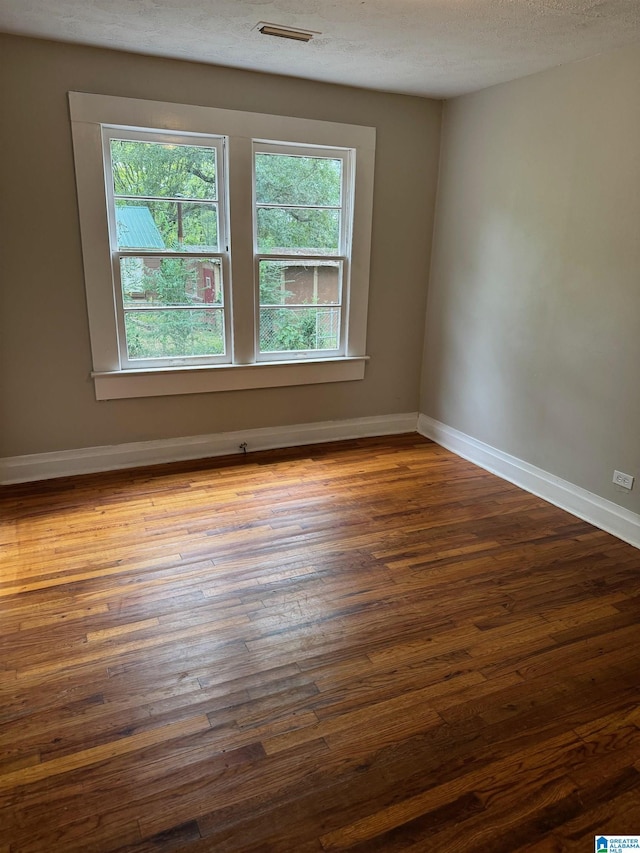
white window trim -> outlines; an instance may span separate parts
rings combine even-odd
[[[349,329],[345,306],[348,302],[352,232],[351,199],[353,195],[354,157],[353,149],[335,148],[319,148],[315,146],[288,146],[284,144],[273,144],[254,140],[253,145],[253,156],[257,153],[267,153],[300,156],[303,152],[313,157],[329,157],[339,159],[342,165],[339,244],[335,252],[317,255],[312,252],[296,254],[262,253],[258,245],[258,222],[256,214],[258,205],[255,195],[255,179],[254,183],[253,212],[254,226],[253,237],[254,241],[255,281],[259,281],[259,268],[261,260],[298,261],[336,261],[340,263],[340,325],[339,346],[336,350],[278,353],[259,352],[259,331],[256,325],[255,356],[256,362],[271,362],[279,356],[284,360],[303,360],[311,358],[342,357],[348,350]],[[255,305],[255,316],[258,317],[260,310],[260,289],[257,285],[254,289]]]
[[[226,208],[224,149],[223,138],[191,134],[168,134],[156,131],[146,132],[103,125],[103,167],[104,171],[112,255],[112,276],[114,284],[114,299],[116,303],[116,323],[118,331],[121,370],[180,366],[180,358],[130,360],[128,356],[124,323],[124,308],[120,281],[122,257],[127,255],[137,257],[154,256],[154,250],[138,249],[116,251],[116,213],[110,143],[113,139],[198,145],[216,149],[216,166],[219,189],[215,203],[218,209],[218,249],[206,252],[198,252],[200,257],[217,257],[221,266],[224,298],[220,310],[224,312],[225,319],[224,324],[225,354],[221,355],[186,357],[182,360],[185,367],[203,364],[212,365],[216,363],[228,364],[231,360],[231,346],[229,326],[230,282],[227,247],[228,243]],[[184,252],[167,253],[163,252],[162,256],[187,258]]]
[[[149,396],[346,381],[364,378],[366,343],[375,148],[375,128],[198,106],[70,92],[69,96],[93,366],[93,375],[97,399]],[[253,316],[253,307],[232,314],[235,363],[122,370],[120,365],[108,227],[105,181],[102,157],[102,125],[234,137],[235,144],[229,151],[229,210],[234,259],[234,278],[253,283],[254,267],[251,228],[245,227],[252,210],[252,148],[254,140],[355,149],[356,156],[350,290],[345,304],[347,337],[344,356],[333,358],[309,358],[278,362],[254,361],[254,329],[243,324],[243,316]],[[254,300],[253,286],[233,288],[233,301]]]

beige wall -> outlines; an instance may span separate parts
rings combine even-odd
[[[221,68],[0,35],[0,188],[0,265],[0,457],[89,446],[307,422],[417,411],[426,290],[438,159],[441,105],[437,102]],[[364,381],[255,391],[96,402],[89,374],[91,366],[67,99],[68,90],[199,104],[375,126],[378,134],[368,347],[371,358]]]
[[[629,495],[611,484],[614,468],[640,476],[640,46],[553,70],[449,102],[445,107],[435,243],[427,314],[421,412],[637,512],[640,508],[640,481]]]

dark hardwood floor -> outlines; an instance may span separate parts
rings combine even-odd
[[[0,495],[0,853],[81,853],[185,851],[310,853],[314,851],[451,851],[497,853],[593,850],[595,834],[640,834],[640,552],[415,435],[342,443],[8,487]]]

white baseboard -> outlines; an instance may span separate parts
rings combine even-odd
[[[365,437],[407,433],[415,431],[477,465],[635,546],[640,549],[640,516],[552,474],[495,448],[423,414],[403,413],[397,414],[202,435],[0,458],[0,484],[5,485],[168,462],[219,456],[238,453],[240,444],[246,441],[248,452]]]
[[[267,428],[114,445],[0,458],[0,484],[4,485],[169,462],[211,457],[238,453],[240,444],[246,441],[248,452],[365,437],[416,432],[418,413],[397,414]]]
[[[469,461],[588,522],[640,549],[640,515],[625,509],[612,502],[513,456],[503,452],[472,437],[420,413],[418,420],[418,432]]]

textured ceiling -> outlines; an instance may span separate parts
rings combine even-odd
[[[472,91],[640,40],[640,0],[0,0],[0,31],[4,31],[333,82],[421,96],[447,97]],[[254,28],[261,21],[321,32],[308,44],[263,36]]]

